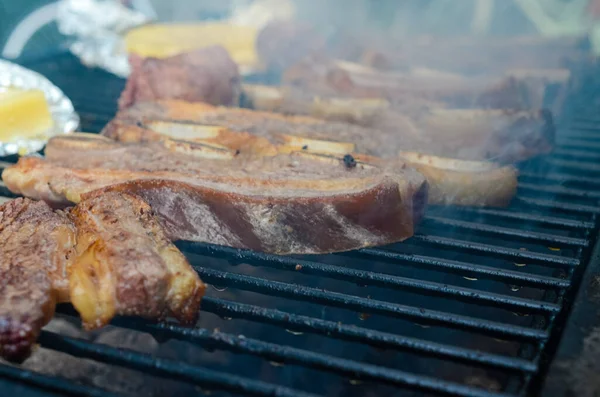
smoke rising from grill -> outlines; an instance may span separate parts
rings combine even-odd
[[[589,192],[588,182],[600,187],[596,171],[585,170],[577,160],[593,155],[586,139],[558,149],[557,157],[529,160],[519,145],[545,154],[550,131],[538,128],[522,134],[516,145],[498,145],[495,153],[485,153],[495,136],[510,140],[515,136],[489,133],[516,124],[518,132],[530,125],[546,126],[544,107],[561,123],[574,105],[568,98],[586,82],[578,67],[587,68],[586,39],[533,37],[540,30],[515,1],[427,0],[402,1],[295,0],[295,24],[285,22],[285,34],[273,34],[282,43],[265,49],[274,70],[250,77],[255,84],[280,84],[279,73],[317,50],[316,60],[343,60],[347,73],[333,73],[333,80],[306,78],[292,88],[289,102],[280,102],[278,93],[268,98],[282,113],[303,113],[371,128],[375,120],[404,133],[412,128],[412,138],[425,128],[443,128],[447,136],[467,135],[449,142],[458,158],[476,160],[479,171],[494,168],[488,162],[519,163],[522,174],[517,196],[509,209],[430,207],[416,237],[405,243],[337,255],[278,257],[200,244],[180,244],[209,287],[196,330],[186,331],[118,318],[112,327],[91,334],[83,332],[65,308],[45,331],[85,340],[99,351],[93,361],[64,354],[65,346],[48,337],[24,367],[130,395],[157,396],[200,394],[219,396],[226,393],[172,380],[177,365],[193,365],[197,375],[206,369],[323,395],[366,396],[390,395],[413,396],[404,382],[428,380],[422,393],[446,391],[459,395],[483,395],[486,391],[511,393],[528,387],[531,375],[539,369],[538,359],[563,303],[556,299],[572,284],[571,269],[583,264],[580,254],[586,248],[598,209],[598,198]],[[191,21],[207,16],[254,23],[262,28],[272,16],[290,18],[290,7],[274,8],[272,0],[248,13],[249,1],[154,1],[161,20]],[[95,121],[84,120],[84,130],[97,132],[113,114],[105,114],[106,103],[114,105],[122,85],[113,77],[73,67],[73,74],[89,85],[83,96],[79,81],[59,70],[56,76],[87,109],[93,109]],[[126,358],[124,368],[114,365],[102,345],[136,351],[173,362],[155,370],[163,379],[140,369],[134,359]],[[481,104],[481,91],[508,82],[509,94],[517,93],[517,104],[493,109]],[[485,139],[470,141],[464,127],[471,124],[474,134],[487,126]],[[445,136],[422,143],[419,150],[437,149]],[[524,118],[477,117],[477,114],[525,114]],[[466,125],[450,114],[475,115]],[[576,133],[561,126],[562,141]],[[444,94],[467,85],[460,97]],[[387,97],[373,101],[370,94],[383,91]],[[383,148],[395,157],[397,149],[391,144]],[[246,98],[258,109],[259,98]],[[317,83],[311,92],[304,83]],[[408,81],[411,92],[402,98]],[[366,95],[355,94],[367,85]],[[332,81],[330,90],[319,90]],[[420,89],[427,84],[426,97]]]

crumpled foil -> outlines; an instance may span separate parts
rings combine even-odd
[[[59,30],[64,35],[73,37],[75,41],[69,47],[71,52],[80,59],[83,64],[92,67],[99,67],[123,78],[127,78],[131,71],[124,37],[127,31],[134,28],[151,22],[155,19],[137,11],[129,9],[116,0],[62,0],[59,4],[57,16],[57,22]],[[289,18],[294,15],[295,10],[290,0],[261,0],[254,2],[250,5],[232,10],[232,17],[226,22],[260,28],[274,18]],[[243,76],[254,72],[252,67],[241,65],[240,72]]]
[[[139,12],[128,9],[120,3],[112,0],[62,0],[59,5],[57,15],[57,22],[59,30],[63,35],[72,36],[76,39],[70,46],[70,51],[86,65],[99,67],[125,79],[129,75],[130,71],[124,38],[124,34],[131,28],[150,22],[151,18]]]
[[[17,139],[9,142],[0,142],[0,157],[17,154],[24,155],[34,153],[42,149],[50,137],[57,135],[70,133],[74,131],[78,128],[80,120],[71,102],[61,90],[40,74],[8,61],[0,60],[0,91],[10,87],[26,89],[39,89],[44,93],[51,114],[54,121],[54,126],[41,137]]]

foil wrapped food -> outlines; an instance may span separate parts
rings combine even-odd
[[[62,34],[73,37],[74,41],[70,45],[70,51],[82,61],[86,66],[97,66],[121,77],[127,77],[130,71],[124,39],[124,34],[131,28],[142,25],[150,21],[149,17],[141,13],[127,8],[119,2],[110,0],[62,0],[59,5],[57,13],[57,22],[59,30]]]
[[[62,0],[59,4],[57,16],[59,32],[74,39],[69,47],[71,52],[81,60],[87,66],[101,68],[123,78],[128,77],[131,71],[128,59],[126,36],[129,31],[140,26],[154,22],[156,18],[126,7],[119,1],[113,0]],[[289,18],[296,12],[289,0],[260,0],[241,6],[236,6],[232,9],[230,18],[222,21],[213,21],[240,27],[249,27],[259,29],[271,20],[278,18]],[[256,65],[239,64],[242,76],[256,72]]]
[[[0,142],[0,157],[17,154],[22,155],[34,153],[41,150],[52,136],[71,133],[78,128],[80,120],[70,100],[61,90],[40,74],[8,61],[0,60],[0,92],[9,88],[28,89],[37,89],[43,92],[53,120],[53,127],[40,136],[33,138],[16,138],[8,142]]]

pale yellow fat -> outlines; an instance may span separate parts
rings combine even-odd
[[[163,142],[164,146],[171,152],[208,159],[213,159],[230,160],[234,158],[236,154],[234,151],[223,147],[199,142],[192,142],[180,140],[166,139]]]
[[[322,140],[310,139],[297,136],[282,134],[277,135],[284,141],[283,145],[279,148],[281,153],[303,150],[310,152],[321,153],[329,153],[335,155],[343,155],[351,153],[355,151],[355,145],[352,143],[326,141]]]
[[[383,99],[377,98],[354,99],[346,98],[325,98],[315,97],[311,105],[311,115],[324,118],[339,117],[350,117],[356,119],[361,119],[367,117],[375,117],[382,111],[390,107],[389,102]]]
[[[111,271],[107,267],[105,262],[96,257],[96,243],[89,246],[75,261],[72,267],[72,271],[70,277],[71,302],[79,313],[83,321],[84,325],[87,329],[94,329],[106,324],[113,318],[116,312],[115,301],[114,283],[111,276]]]
[[[165,58],[193,50],[215,45],[221,45],[227,50],[234,61],[240,65],[250,66],[258,65],[259,59],[255,49],[256,38],[258,31],[253,27],[214,22],[215,23],[194,23],[186,24],[170,23],[145,25],[131,30],[126,34],[125,40],[128,52],[144,57]]]
[[[498,164],[490,162],[461,160],[430,155],[414,152],[400,152],[399,155],[402,159],[410,163],[430,166],[435,168],[463,172],[479,172],[490,171],[499,168]]]
[[[225,127],[217,126],[210,126],[187,123],[180,123],[156,120],[148,122],[144,125],[153,131],[171,138],[184,140],[189,139],[202,139],[217,138]]]

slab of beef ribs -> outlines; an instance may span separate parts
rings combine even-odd
[[[488,151],[493,152],[498,158],[521,153],[521,141],[509,135],[527,137],[526,130],[539,137],[545,122],[543,118],[531,117],[530,113],[516,113],[512,116],[501,113],[486,116],[505,128],[494,131],[490,130],[478,131],[476,127],[483,122],[477,112],[455,115],[453,125],[459,133],[456,137],[419,134],[408,121],[399,120],[394,129],[376,129],[308,117],[294,116],[236,108],[216,107],[205,104],[176,101],[160,101],[151,103],[141,103],[120,113],[105,129],[104,135],[123,142],[138,142],[159,141],[163,138],[225,144],[233,150],[243,151],[248,146],[258,148],[266,154],[292,150],[325,153],[342,156],[346,153],[359,153],[370,157],[370,163],[394,163],[400,161],[417,169],[427,176],[430,187],[430,203],[476,206],[506,206],[515,194],[517,173],[513,167],[491,162]],[[422,123],[441,122],[449,117],[443,113],[423,118]],[[233,139],[236,134],[243,138]],[[250,141],[248,135],[255,136]]]
[[[349,155],[337,156],[298,152],[269,155],[239,152],[224,145],[169,139],[149,143],[123,144],[98,135],[85,134],[51,139],[46,149],[46,158],[21,158],[17,165],[6,169],[2,176],[5,183],[12,191],[58,205],[81,201],[110,191],[136,194],[147,201],[161,220],[169,238],[199,241],[282,254],[296,253],[301,254],[335,252],[401,241],[411,236],[423,213],[427,198],[427,185],[423,176],[402,164],[371,164]]]

